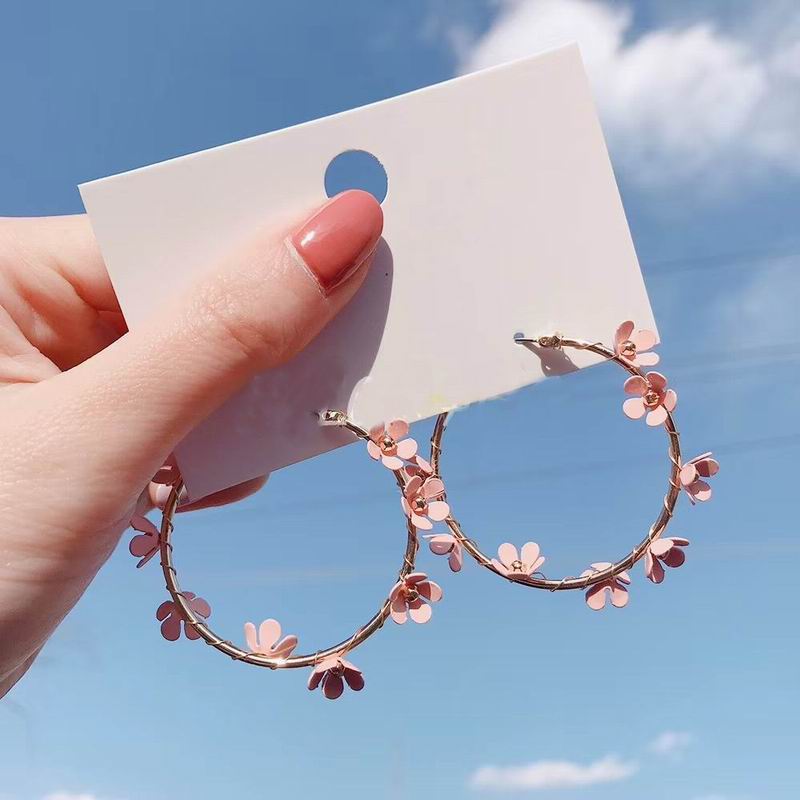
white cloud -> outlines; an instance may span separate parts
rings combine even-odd
[[[635,180],[647,184],[681,181],[710,173],[728,178],[768,167],[800,174],[800,5],[781,4],[782,15],[770,14],[756,3],[751,25],[742,25],[743,34],[724,32],[711,20],[694,21],[681,26],[658,27],[634,36],[632,7],[595,0],[504,0],[491,28],[469,45],[458,43],[462,71],[471,71],[575,40],[579,42],[615,161]]]
[[[44,796],[43,800],[98,800],[95,794],[87,793],[75,793],[63,791],[58,791]]]
[[[676,756],[681,754],[694,740],[693,734],[687,732],[671,731],[665,731],[653,740],[648,746],[649,751],[662,756]]]
[[[616,756],[609,755],[597,761],[585,765],[567,761],[553,761],[543,760],[524,765],[504,767],[486,766],[481,767],[471,776],[470,785],[473,789],[500,791],[528,791],[559,788],[572,788],[619,781],[629,778],[638,770],[638,764],[621,762]]]

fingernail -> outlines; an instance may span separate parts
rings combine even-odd
[[[313,214],[287,241],[290,248],[317,281],[323,293],[327,295],[356,272],[373,252],[380,238],[383,226],[383,214],[380,204],[371,194],[360,190],[349,190],[334,197]]]

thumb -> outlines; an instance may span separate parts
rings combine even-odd
[[[91,451],[102,460],[105,456],[118,475],[121,460],[131,473],[128,477],[144,485],[164,458],[183,437],[259,372],[282,364],[304,348],[348,302],[362,283],[382,232],[383,216],[379,203],[367,192],[352,190],[336,196],[290,230],[264,230],[233,253],[183,297],[174,301],[143,325],[87,361],[49,382],[57,385],[62,423],[66,414],[77,430],[92,438]]]

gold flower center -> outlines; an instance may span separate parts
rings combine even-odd
[[[629,358],[635,356],[637,351],[636,345],[630,340],[626,340],[621,344],[620,349],[622,355]]]
[[[510,567],[512,571],[522,572],[524,565],[520,560],[516,560],[512,562]]]
[[[644,402],[647,407],[652,408],[658,406],[660,402],[660,397],[659,393],[651,389],[645,393],[644,398]]]

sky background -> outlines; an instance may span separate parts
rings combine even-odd
[[[31,215],[81,212],[77,183],[379,100],[576,37],[581,44],[662,339],[662,367],[679,392],[678,420],[687,456],[712,448],[722,462],[712,503],[692,509],[684,497],[670,532],[691,539],[686,565],[655,587],[636,566],[629,607],[592,613],[578,593],[547,594],[513,587],[468,563],[458,576],[425,550],[417,563],[444,586],[445,597],[427,626],[388,627],[353,654],[368,686],[333,703],[305,690],[306,671],[273,673],[233,664],[195,642],[165,643],[153,615],[165,592],[156,561],[137,572],[126,538],[27,676],[0,705],[0,799],[8,800],[154,800],[274,795],[363,799],[529,797],[545,800],[790,800],[800,793],[797,760],[798,671],[796,469],[799,448],[800,258],[800,12],[795,2],[590,2],[579,0],[258,3],[257,2],[0,3],[0,214]],[[559,378],[456,414],[447,433],[444,471],[458,517],[489,551],[505,540],[540,542],[551,574],[569,574],[626,552],[652,522],[665,488],[664,438],[621,417],[621,372],[610,365]],[[385,475],[355,445],[283,471],[259,495],[235,507],[182,517],[177,532],[182,583],[212,601],[214,627],[238,641],[243,620],[274,616],[311,648],[345,637],[376,609],[393,580],[403,547],[403,519]],[[414,434],[423,442],[431,426],[420,423]]]

